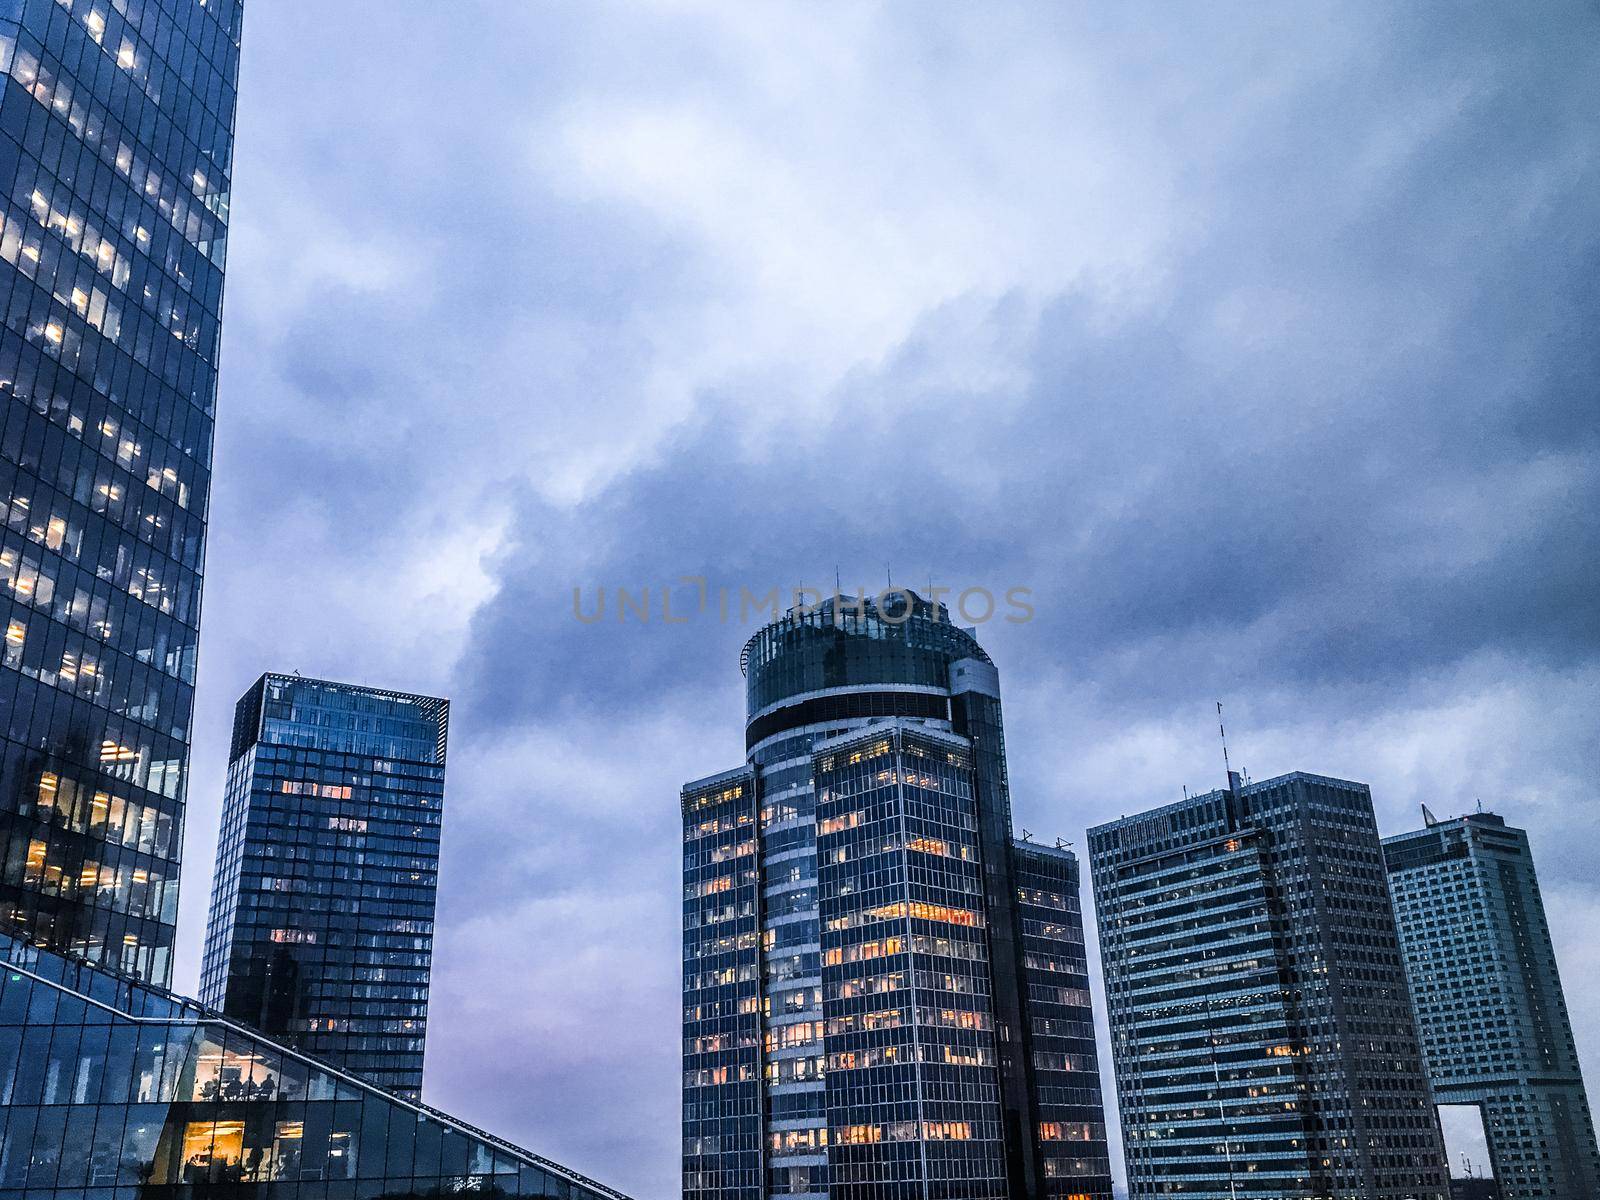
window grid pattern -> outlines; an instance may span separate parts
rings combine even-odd
[[[0,611],[0,753],[0,929],[159,981],[170,974],[209,480],[240,21],[237,0],[8,0],[0,5]]]
[[[1528,838],[1494,813],[1478,813],[1384,840],[1384,848],[1397,921],[1436,1102],[1480,1106],[1493,1170],[1504,1200],[1571,1200],[1600,1195],[1600,1155]]]
[[[422,1087],[445,768],[440,756],[448,710],[446,701],[269,674],[239,701],[239,713],[260,713],[260,729],[230,766],[200,996],[205,1003],[305,1051],[414,1100]]]
[[[201,5],[183,0],[11,0],[0,4],[0,599],[0,753],[0,929],[159,981],[170,975],[208,490],[240,17],[236,0]]]
[[[1089,841],[1131,1195],[1181,1194],[1215,1200],[1238,1196],[1309,1198],[1333,1195],[1443,1200],[1448,1190],[1442,1140],[1421,1058],[1369,794],[1364,785],[1299,773],[1204,795],[1090,830]]]
[[[923,1196],[925,1149],[934,1158],[933,1195],[988,1195],[998,1177],[1003,1196],[1045,1195],[1040,1169],[1042,1123],[1034,1118],[1033,1062],[1025,1050],[1022,952],[1011,863],[1011,815],[996,672],[970,632],[951,627],[946,609],[914,596],[878,602],[847,597],[812,612],[793,612],[748,643],[741,666],[753,680],[747,715],[748,775],[736,771],[687,786],[685,797],[746,777],[759,793],[755,846],[758,918],[755,1136],[763,1159],[754,1177],[711,1174],[702,1133],[719,1133],[724,1154],[748,1144],[742,1124],[733,1149],[722,1131],[699,1126],[685,1141],[685,1188],[754,1188],[740,1195],[823,1200],[845,1188],[874,1198]],[[913,819],[960,823],[960,837],[927,837],[909,852],[932,863],[940,846],[958,857],[963,913],[928,899],[908,900],[903,914],[871,906],[858,913],[825,909],[853,903],[842,893],[824,901],[822,846],[849,834],[820,808],[818,761],[838,738],[877,737],[899,728],[935,743],[958,732],[954,745],[967,756],[961,812],[930,816],[934,801],[915,797]],[[825,945],[847,954],[863,923],[967,922],[955,953],[966,969],[949,989],[986,1009],[964,1015],[960,1006],[890,1006],[883,1015],[838,1011],[847,996],[829,995],[824,976]],[[950,1100],[950,1086],[920,1070],[904,1102],[948,1105],[938,1121],[906,1121],[834,1120],[833,1101],[847,1094],[844,1072],[873,1068],[834,1066],[837,1039],[859,1038],[867,1055],[896,1018],[904,1031],[926,1028],[938,1047],[948,1027],[986,1039],[983,1065],[941,1061],[941,1069],[972,1071],[988,1080],[981,1089],[963,1080],[965,1109]],[[706,1015],[685,999],[685,1053],[700,1055],[685,1081],[685,1122],[706,1121],[719,1111],[704,1107],[707,1070],[730,1099],[721,1112],[745,1113],[738,1073],[749,1052],[736,1043],[705,1041],[698,1024]],[[711,943],[686,908],[685,979],[696,978],[690,963]],[[1104,1173],[1080,1175],[1063,1194],[1106,1200]],[[977,1145],[1001,1151],[1001,1170],[958,1165]],[[705,864],[686,856],[687,906]],[[915,1161],[885,1151],[901,1143],[916,1150]],[[942,985],[930,977],[921,984],[933,994]],[[847,1178],[835,1178],[835,1163],[848,1165]],[[699,836],[686,815],[686,841]],[[1104,1126],[1097,1102],[1091,1124]],[[888,1101],[874,1092],[866,1105]]]
[[[684,824],[683,1069],[683,1195],[686,1200],[754,1200],[762,1194],[764,1159],[762,1144],[762,1050],[760,936],[760,883],[757,850],[756,778],[753,771],[741,770],[687,786],[680,797]]]
[[[915,732],[895,722],[822,745],[816,753],[818,889],[823,970],[829,1194],[839,1200],[927,1197],[1005,1200],[1008,1188],[983,885],[969,746],[965,740]]]
[[[1032,1059],[1038,1141],[1041,1159],[1042,1197],[1110,1200],[1112,1189],[1081,912],[1079,863],[1072,851],[1017,841],[1012,849],[1018,901],[1017,914],[1023,955],[1024,1003],[1028,1024],[1026,1044]]]

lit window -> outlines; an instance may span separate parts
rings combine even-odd
[[[101,763],[118,762],[132,762],[137,760],[138,752],[133,748],[108,740],[102,743],[100,751],[100,759]]]

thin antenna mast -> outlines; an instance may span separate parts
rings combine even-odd
[[[1225,772],[1231,789],[1232,783],[1232,774],[1226,742],[1226,735],[1223,720],[1223,705],[1218,699],[1216,706],[1219,722],[1219,733],[1221,740],[1225,766]]]

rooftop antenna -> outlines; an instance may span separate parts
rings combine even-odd
[[[889,563],[885,562],[885,566],[886,574],[889,590],[893,590],[892,573]]]
[[[1227,749],[1225,729],[1223,722],[1223,705],[1218,699],[1216,706],[1219,722],[1219,733],[1221,740],[1225,766],[1225,771],[1230,789],[1232,772]]]
[[[1426,829],[1431,828],[1438,824],[1436,817],[1429,809],[1427,805],[1424,803],[1420,805]]]
[[[1182,785],[1183,791],[1183,795],[1186,801],[1188,797],[1187,785],[1186,783]]]
[[[1026,843],[1032,841],[1032,833],[1025,826],[1022,831],[1022,840]]]
[[[836,563],[836,595],[841,592],[842,588],[839,565]]]
[[[1476,801],[1476,810],[1478,814],[1483,814],[1483,807],[1481,797],[1478,797]]]

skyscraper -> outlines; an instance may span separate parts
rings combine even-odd
[[[1013,843],[997,672],[971,632],[954,627],[945,608],[906,591],[873,599],[836,597],[812,608],[796,607],[752,636],[740,660],[747,679],[746,765],[684,787],[684,1193],[687,1200],[742,1200],[775,1195],[850,1198],[1110,1197],[1110,1182],[1088,994],[1076,862],[1070,851]]]
[[[1575,1200],[1600,1196],[1600,1155],[1527,835],[1490,812],[1439,822],[1430,818],[1423,829],[1384,839],[1383,848],[1401,943],[1436,1102],[1480,1106],[1495,1176],[1504,1200]]]
[[[445,769],[448,701],[296,676],[269,674],[258,680],[237,704],[202,977],[201,1001],[305,1051],[414,1100],[421,1093]]]
[[[1443,1147],[1418,1044],[1369,790],[1362,784],[1298,773],[1243,786],[1232,773],[1228,787],[1090,829],[1089,844],[1130,1193],[1136,1199],[1174,1194],[1211,1200],[1360,1197],[1364,1200],[1443,1200],[1448,1190]]]
[[[73,952],[159,982],[171,969],[210,471],[240,27],[238,0],[13,0],[0,5],[0,494],[0,623],[4,626],[0,687],[0,928],[25,941]]]

